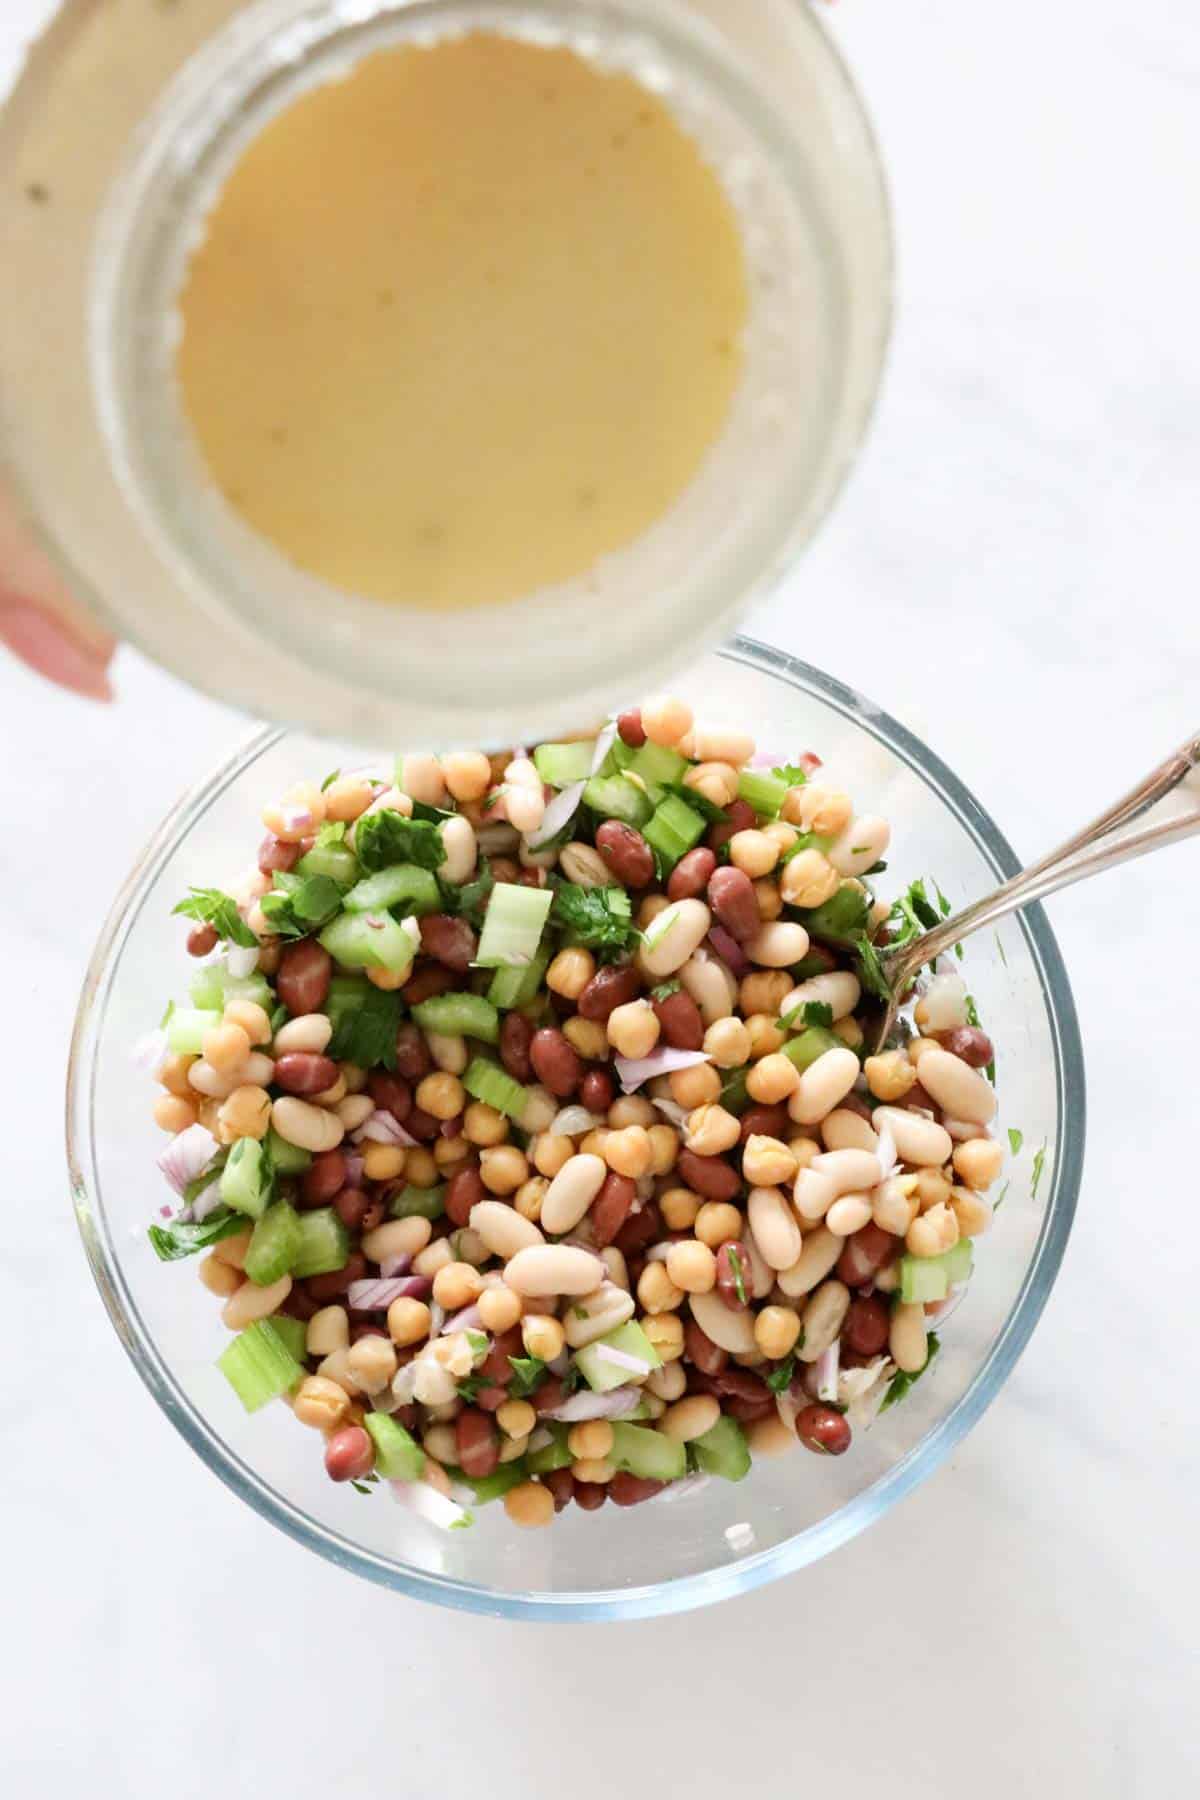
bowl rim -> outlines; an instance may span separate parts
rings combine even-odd
[[[94,1279],[120,1339],[143,1382],[177,1430],[214,1473],[267,1520],[336,1564],[409,1596],[470,1612],[517,1619],[581,1622],[671,1615],[741,1594],[796,1571],[847,1542],[933,1473],[982,1415],[1009,1376],[1038,1322],[1062,1261],[1078,1201],[1086,1130],[1086,1085],[1078,1018],[1063,960],[1041,904],[1016,914],[1041,985],[1052,1037],[1059,1129],[1041,1227],[1022,1286],[992,1347],[961,1399],[898,1463],[836,1513],[777,1545],[721,1569],[630,1588],[503,1595],[472,1583],[400,1566],[318,1523],[263,1481],[223,1440],[181,1390],[140,1316],[118,1261],[108,1253],[85,1171],[93,1165],[92,1098],[95,1041],[119,953],[141,910],[160,862],[182,841],[199,809],[206,807],[289,728],[257,726],[218,767],[182,794],[144,847],[111,906],[88,965],[72,1032],[66,1091],[66,1141],[72,1203]],[[1021,864],[1006,839],[966,786],[915,735],[849,686],[797,658],[740,635],[711,653],[804,688],[891,750],[940,795],[1002,879],[1017,872]]]

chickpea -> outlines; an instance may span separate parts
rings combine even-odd
[[[781,1360],[791,1353],[799,1337],[801,1322],[799,1314],[789,1306],[772,1304],[762,1308],[755,1316],[754,1323],[755,1342],[762,1355],[771,1360]]]
[[[199,1263],[198,1274],[203,1285],[211,1292],[223,1298],[228,1298],[241,1284],[241,1276],[237,1269],[219,1260],[214,1253],[210,1253]]]
[[[604,1459],[578,1459],[571,1464],[571,1471],[577,1480],[590,1484],[606,1484],[612,1480],[617,1472],[616,1465]]]
[[[800,1075],[794,1063],[783,1053],[774,1053],[753,1064],[747,1076],[746,1085],[748,1094],[761,1104],[776,1104],[787,1099],[800,1085]]]
[[[401,1348],[425,1341],[429,1337],[432,1323],[430,1308],[426,1303],[410,1297],[399,1297],[391,1302],[386,1316],[389,1334],[395,1344]]]
[[[477,1269],[467,1261],[460,1260],[450,1262],[437,1271],[433,1279],[433,1299],[450,1314],[473,1304],[478,1298],[482,1290],[482,1282]]]
[[[805,832],[811,832],[824,837],[836,837],[846,828],[853,816],[853,807],[850,798],[845,793],[810,783],[790,790],[785,797],[780,813],[784,820]]]
[[[712,1248],[695,1238],[671,1244],[665,1266],[667,1275],[675,1288],[687,1293],[709,1293],[716,1284],[716,1258]],[[646,1305],[639,1282],[639,1299]],[[651,1267],[662,1265],[648,1265],[647,1270]]]
[[[618,1054],[634,1060],[648,1056],[658,1042],[661,1026],[650,1000],[642,998],[616,1007],[609,1017],[606,1026],[608,1042]]]
[[[784,865],[780,882],[782,898],[788,904],[805,910],[821,906],[837,893],[841,879],[838,871],[822,852],[813,847],[799,852]]]
[[[744,1022],[733,1015],[716,1021],[708,1027],[704,1038],[703,1051],[718,1068],[739,1068],[750,1059],[750,1034]]]
[[[795,828],[781,819],[776,819],[761,827],[762,831],[778,845],[781,856],[786,855],[796,843],[799,835]]]
[[[951,1183],[939,1169],[927,1167],[917,1171],[915,1191],[919,1212],[924,1213],[939,1205],[949,1203],[951,1191]]]
[[[514,1193],[529,1179],[529,1166],[525,1156],[515,1145],[502,1145],[482,1150],[480,1160],[480,1175],[484,1185],[492,1193],[503,1197]]]
[[[533,1406],[527,1400],[509,1400],[499,1407],[495,1415],[497,1424],[502,1432],[511,1439],[527,1437],[536,1426],[537,1415]]]
[[[163,1093],[156,1099],[153,1110],[154,1121],[162,1129],[174,1135],[198,1122],[197,1102],[169,1093]]]
[[[188,1080],[188,1070],[199,1060],[196,1056],[169,1055],[157,1070],[155,1078],[168,1092],[184,1098],[193,1098],[194,1090]]]
[[[205,1061],[221,1076],[232,1076],[246,1064],[251,1052],[251,1039],[242,1026],[236,1023],[222,1023],[205,1033],[202,1042],[202,1050]]]
[[[692,729],[693,717],[691,709],[681,699],[661,694],[642,704],[641,711],[642,726],[648,741],[672,748]]]
[[[439,1269],[455,1259],[452,1249],[447,1239],[440,1239],[432,1242],[414,1256],[412,1270],[413,1274],[432,1279]]]
[[[543,1201],[550,1184],[547,1178],[540,1176],[535,1176],[524,1182],[514,1195],[514,1208],[524,1218],[534,1223],[540,1220]]]
[[[566,1446],[575,1460],[605,1460],[613,1449],[614,1437],[612,1426],[607,1420],[599,1419],[577,1423],[569,1432]]]
[[[422,1440],[422,1444],[427,1456],[435,1458],[438,1462],[456,1464],[458,1456],[457,1436],[452,1422],[427,1425]]]
[[[492,1147],[506,1142],[509,1135],[509,1121],[502,1113],[480,1101],[472,1101],[466,1108],[463,1118],[463,1137],[471,1144],[482,1147]]]
[[[678,1360],[683,1354],[684,1332],[683,1323],[677,1313],[672,1311],[648,1316],[641,1321],[642,1329],[664,1364]]]
[[[426,1043],[431,1057],[438,1070],[461,1076],[467,1067],[468,1055],[465,1037],[457,1034],[426,1032]]]
[[[222,1143],[230,1144],[243,1136],[260,1140],[266,1135],[271,1119],[271,1103],[269,1093],[260,1086],[249,1084],[238,1087],[221,1103],[217,1115],[217,1130],[215,1134]]]
[[[455,751],[442,756],[440,760],[441,773],[446,787],[453,798],[460,803],[482,800],[492,782],[491,766],[486,755],[479,751]]]
[[[650,1126],[647,1133],[650,1141],[652,1159],[650,1173],[657,1177],[666,1176],[674,1167],[678,1158],[679,1144],[679,1134],[671,1127],[661,1122]]]
[[[796,1172],[798,1173],[810,1165],[814,1157],[824,1152],[822,1144],[804,1135],[789,1138],[788,1147],[796,1160]]]
[[[265,827],[284,842],[296,842],[312,834],[314,828],[324,822],[326,814],[324,796],[314,783],[302,782],[289,788],[278,805],[265,808],[261,816]]]
[[[609,1168],[618,1174],[637,1179],[649,1173],[653,1157],[648,1133],[643,1126],[630,1126],[623,1130],[611,1131],[604,1138],[603,1157]]]
[[[707,1104],[694,1109],[689,1115],[684,1128],[687,1147],[699,1155],[718,1155],[734,1147],[740,1139],[740,1120],[717,1104]]]
[[[786,1038],[784,1031],[777,1026],[773,1015],[761,1013],[751,1015],[744,1021],[749,1039],[749,1060],[756,1063],[781,1050]]]
[[[578,1153],[596,1155],[604,1159],[604,1145],[609,1135],[608,1129],[598,1128],[588,1132],[578,1143]]]
[[[363,1167],[365,1176],[371,1181],[387,1181],[397,1179],[404,1170],[406,1162],[406,1151],[398,1146],[369,1141],[363,1148]]]
[[[952,1248],[959,1240],[960,1230],[958,1220],[951,1205],[940,1203],[913,1220],[908,1229],[905,1240],[907,1249],[912,1255],[920,1257],[936,1256]]]
[[[999,1176],[1004,1160],[1003,1151],[999,1143],[986,1137],[967,1140],[956,1145],[952,1156],[953,1168],[967,1187],[979,1191],[986,1191]]]
[[[756,880],[753,884],[760,919],[765,923],[773,922],[782,916],[784,903],[779,884],[771,878],[765,877]]]
[[[743,1151],[742,1172],[748,1184],[758,1187],[780,1186],[792,1180],[798,1171],[795,1156],[788,1146],[773,1137],[754,1134],[748,1138]]]
[[[425,1077],[418,1085],[415,1095],[416,1104],[433,1117],[444,1122],[458,1117],[463,1111],[466,1101],[465,1089],[456,1075],[440,1070]]]
[[[611,1129],[619,1130],[634,1126],[650,1127],[661,1117],[649,1100],[640,1094],[619,1095],[607,1112],[607,1124]]]
[[[742,1213],[730,1202],[706,1201],[700,1207],[694,1221],[694,1232],[697,1239],[714,1251],[723,1244],[740,1238],[744,1223]]]
[[[950,1203],[957,1221],[961,1238],[980,1235],[990,1229],[993,1214],[991,1205],[977,1193],[965,1188],[957,1188],[953,1191]]]
[[[251,1240],[251,1233],[248,1229],[220,1241],[215,1245],[212,1254],[217,1260],[240,1271],[244,1269],[245,1259]]]
[[[592,1020],[576,1015],[565,1021],[562,1026],[563,1034],[582,1059],[589,1062],[601,1062],[607,1059],[609,1051],[607,1036],[604,1024],[597,1020]]]
[[[306,1329],[306,1351],[310,1356],[323,1357],[336,1351],[347,1348],[349,1343],[349,1321],[346,1309],[340,1305],[332,1304],[317,1311],[308,1322]]]
[[[903,1051],[894,1050],[866,1058],[863,1069],[869,1090],[874,1097],[885,1102],[894,1102],[907,1094],[916,1081],[916,1071],[908,1057]]]
[[[370,783],[363,778],[347,776],[339,778],[330,784],[324,795],[326,818],[332,822],[351,823],[357,820],[373,803],[373,791]]]
[[[350,1403],[349,1396],[337,1383],[320,1376],[308,1376],[299,1384],[292,1403],[293,1413],[301,1423],[328,1432],[343,1421]]]
[[[346,1353],[346,1369],[367,1395],[381,1392],[392,1380],[397,1372],[398,1362],[395,1348],[389,1340],[381,1335],[372,1334],[359,1339],[349,1347]]]
[[[674,1187],[662,1194],[658,1202],[660,1212],[667,1229],[673,1232],[689,1230],[694,1225],[702,1203],[699,1195],[684,1187]]]
[[[853,1049],[859,1049],[864,1041],[864,1035],[862,1029],[857,1020],[848,1015],[835,1022],[832,1028],[833,1034],[842,1040],[844,1044]]]
[[[908,1056],[914,1066],[919,1067],[920,1058],[926,1051],[943,1048],[935,1040],[922,1037],[918,1037],[910,1040],[906,1047]]]
[[[589,951],[580,947],[571,947],[562,950],[554,957],[546,972],[546,985],[553,992],[570,1001],[576,1001],[596,973],[595,960]]]
[[[524,1529],[540,1528],[551,1524],[555,1515],[555,1506],[553,1496],[549,1488],[539,1482],[530,1480],[523,1482],[509,1490],[503,1497],[503,1503],[506,1513],[513,1524]]]
[[[664,1402],[669,1403],[682,1397],[687,1389],[687,1375],[681,1360],[665,1364],[651,1373],[645,1384],[645,1391]]]
[[[757,970],[743,977],[739,985],[738,1002],[743,1017],[747,1019],[756,1014],[766,1014],[773,1019],[778,1015],[784,1001],[793,989],[794,983],[787,970]]]
[[[683,785],[692,789],[713,804],[723,809],[729,807],[737,797],[738,783],[738,772],[731,764],[718,761],[700,762],[683,775]]]
[[[369,982],[381,991],[390,992],[399,990],[406,984],[412,974],[412,964],[401,970],[391,970],[376,966],[368,967],[365,972]]]
[[[674,1071],[669,1076],[671,1098],[679,1105],[691,1110],[720,1100],[721,1080],[716,1070],[708,1063]]]
[[[232,1024],[244,1031],[252,1047],[264,1045],[270,1042],[272,1036],[269,1016],[261,1005],[247,1000],[235,1000],[225,1006],[222,1021],[228,1025]]]
[[[560,1134],[538,1133],[531,1139],[529,1148],[534,1166],[541,1175],[552,1179],[574,1154],[574,1145],[570,1137]]]
[[[636,923],[640,931],[646,931],[651,923],[666,909],[670,902],[665,893],[658,892],[648,894],[641,900],[636,916]]]
[[[655,1314],[675,1311],[683,1302],[684,1292],[672,1281],[664,1264],[660,1262],[651,1262],[646,1264],[637,1284],[637,1295],[639,1303],[648,1314]]]
[[[737,831],[728,842],[729,860],[732,864],[754,879],[768,875],[779,860],[779,847],[773,839],[757,829]]]
[[[519,1296],[506,1286],[501,1285],[493,1288],[486,1288],[481,1294],[477,1303],[481,1320],[486,1330],[498,1335],[512,1328],[521,1318],[522,1302]]]
[[[469,1153],[469,1146],[465,1137],[445,1138],[439,1136],[433,1143],[433,1156],[440,1175],[447,1175],[465,1161]]]
[[[553,1315],[529,1313],[521,1321],[522,1342],[527,1355],[549,1362],[558,1356],[565,1346],[565,1335],[562,1325]]]

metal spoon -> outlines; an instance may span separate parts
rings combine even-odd
[[[948,917],[922,935],[892,949],[885,947],[877,954],[891,998],[874,1039],[876,1049],[885,1042],[894,1028],[900,999],[920,969],[976,931],[1053,892],[1119,864],[1200,833],[1200,779],[1187,780],[1200,765],[1200,736],[1198,732],[1155,768],[1142,782],[1078,833],[990,894]],[[1143,821],[1136,829],[1126,829],[1139,819]],[[1183,794],[1175,792],[1186,782]]]

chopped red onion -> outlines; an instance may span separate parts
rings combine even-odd
[[[570,1365],[570,1351],[565,1348],[547,1363],[547,1367],[552,1375],[561,1379],[565,1377]]]
[[[388,916],[373,913],[365,913],[360,916],[364,925],[368,928],[374,930],[383,930],[388,922]]]
[[[430,1312],[430,1337],[441,1335],[446,1316],[444,1307],[436,1301],[431,1301],[429,1308]]]
[[[391,1278],[406,1275],[410,1272],[412,1261],[411,1255],[403,1254],[385,1258],[380,1265],[380,1273],[383,1278]]]
[[[190,1210],[193,1221],[199,1223],[221,1205],[220,1179],[217,1175],[202,1189],[191,1204]]]
[[[346,1292],[347,1302],[351,1310],[360,1311],[381,1310],[389,1306],[394,1299],[405,1297],[423,1299],[431,1292],[432,1282],[428,1277],[405,1276],[386,1278],[367,1278],[350,1284]]]
[[[840,1362],[840,1339],[835,1339],[831,1345],[818,1357],[815,1363],[817,1396],[823,1403],[836,1403],[838,1398],[838,1374]]]
[[[927,1323],[943,1325],[959,1307],[965,1297],[970,1285],[969,1280],[951,1286],[945,1299],[926,1308]]]
[[[417,1147],[417,1140],[403,1128],[390,1112],[377,1108],[352,1135],[352,1141],[358,1143],[369,1141],[404,1147]]]
[[[232,945],[226,956],[226,967],[229,975],[236,979],[243,979],[254,973],[258,967],[260,953],[258,947]]]
[[[604,763],[615,741],[617,734],[617,722],[613,720],[602,729],[597,738],[590,769],[591,774],[596,774]]]
[[[345,1186],[352,1188],[357,1188],[364,1177],[365,1167],[362,1155],[352,1150],[344,1151]]]
[[[792,1392],[793,1384],[786,1390],[776,1395],[776,1406],[777,1414],[788,1430],[794,1432],[796,1415],[801,1408],[801,1402]]]
[[[467,1508],[439,1491],[426,1481],[409,1482],[389,1480],[393,1498],[428,1523],[438,1528],[447,1530],[467,1525],[471,1522],[471,1514]]]
[[[823,759],[814,752],[802,752],[798,759],[798,765],[804,769],[807,774],[811,775],[823,766]]]
[[[702,1051],[689,1051],[663,1047],[642,1058],[634,1059],[621,1056],[614,1058],[623,1093],[632,1093],[645,1082],[661,1075],[706,1063],[712,1060]]]
[[[217,1139],[203,1125],[195,1124],[178,1133],[170,1142],[157,1160],[157,1165],[175,1191],[182,1195],[187,1186],[201,1174],[220,1148]]]
[[[288,806],[281,809],[281,816],[284,829],[290,832],[306,832],[316,824],[312,810],[306,807]]]
[[[605,1116],[594,1114],[581,1105],[572,1105],[563,1108],[555,1117],[547,1129],[550,1135],[581,1136],[593,1130],[603,1128],[607,1122]]]
[[[723,961],[727,963],[732,974],[739,979],[749,972],[751,965],[742,948],[728,931],[720,925],[713,925],[708,934],[707,941],[713,950]]]
[[[439,1335],[444,1335],[455,1331],[478,1330],[485,1330],[477,1305],[472,1304],[445,1318],[440,1327]]]
[[[168,1205],[163,1204],[159,1209],[160,1218],[171,1219],[174,1210]]]
[[[526,846],[531,850],[536,850],[557,836],[570,822],[579,808],[586,783],[582,781],[572,784],[558,792],[546,807],[541,824],[525,837]]]
[[[132,1049],[131,1058],[135,1066],[145,1073],[151,1075],[155,1074],[167,1057],[168,1049],[166,1033],[161,1029],[157,1029],[141,1037]]]
[[[651,1103],[671,1123],[678,1128],[683,1128],[689,1115],[689,1110],[670,1098],[654,1098]]]
[[[878,1147],[876,1153],[880,1165],[881,1181],[886,1181],[891,1177],[897,1166],[897,1153],[894,1138],[889,1126],[885,1122],[878,1134]]]
[[[611,1345],[600,1342],[594,1346],[596,1359],[623,1369],[636,1376],[644,1378],[652,1372],[652,1365],[645,1360]]]
[[[605,1418],[617,1418],[637,1408],[642,1398],[640,1387],[630,1385],[620,1387],[605,1393],[578,1392],[541,1416],[560,1422],[576,1422]]]
[[[752,757],[748,766],[752,769],[772,768],[786,765],[787,758],[771,751],[759,750]]]

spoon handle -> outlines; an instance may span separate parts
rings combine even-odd
[[[1198,732],[1169,756],[1127,794],[1080,831],[987,896],[953,914],[884,960],[890,985],[898,992],[917,970],[976,931],[1049,894],[1102,871],[1200,833],[1200,779],[1187,780],[1200,765],[1200,736]],[[1187,781],[1185,795],[1175,792]],[[1145,821],[1135,829],[1126,829],[1139,820]]]

